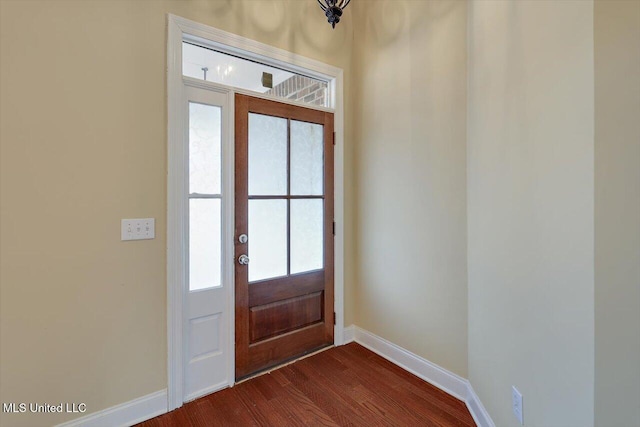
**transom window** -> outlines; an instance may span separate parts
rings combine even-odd
[[[314,106],[329,107],[329,86],[328,82],[277,68],[224,53],[189,42],[183,41],[182,47],[183,53],[183,75],[189,77],[200,79],[273,96]]]

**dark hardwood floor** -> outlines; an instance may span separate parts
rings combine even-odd
[[[464,403],[456,399],[355,343],[347,345],[330,349],[266,374],[241,383],[233,387],[193,401],[174,411],[139,424],[138,427],[197,426],[476,426]]]

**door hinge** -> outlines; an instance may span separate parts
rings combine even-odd
[[[333,135],[333,144],[335,147],[336,143],[336,133],[334,130]]]
[[[333,316],[333,324],[336,325],[336,314],[334,311]]]
[[[336,234],[336,224],[334,220],[332,223],[332,233],[334,237]]]

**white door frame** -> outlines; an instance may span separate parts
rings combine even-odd
[[[334,343],[341,346],[344,342],[344,141],[343,70],[338,68],[283,50],[177,16],[168,14],[167,65],[168,121],[167,236],[167,333],[168,355],[168,411],[182,407],[184,376],[183,306],[187,289],[186,272],[186,240],[185,235],[187,214],[183,200],[187,191],[186,186],[185,130],[184,89],[186,85],[225,93],[229,98],[230,118],[225,124],[229,129],[227,141],[223,141],[223,146],[234,148],[233,116],[234,108],[234,94],[239,93],[289,103],[283,99],[182,76],[182,42],[187,39],[220,51],[330,82],[330,103],[333,108],[316,108],[334,113],[334,129],[336,133],[336,145],[334,151],[334,197],[336,229],[334,257],[335,268],[334,287],[334,307],[336,323],[334,330]],[[223,266],[223,279],[231,281],[225,283],[229,308],[230,326],[228,347],[230,351],[228,371],[229,386],[234,385],[235,307],[233,275],[225,275],[224,271],[232,271],[233,267]],[[227,183],[224,189],[227,200],[234,200],[233,186],[234,178],[234,149],[223,150],[223,182]],[[223,235],[233,236],[233,203],[228,203],[223,215],[231,215]],[[224,251],[230,251],[231,257],[222,257],[233,261],[233,241],[223,242]]]

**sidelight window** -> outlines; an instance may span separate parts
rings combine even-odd
[[[221,286],[221,249],[222,245],[221,232],[221,107],[190,102],[189,107],[189,232],[189,287],[191,291]]]

